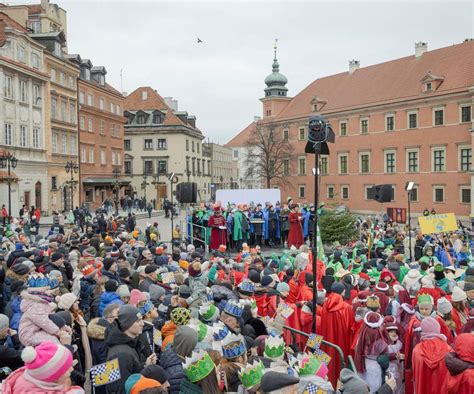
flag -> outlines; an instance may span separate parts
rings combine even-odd
[[[317,348],[314,353],[320,362],[325,363],[327,366],[331,360],[331,357],[321,349]]]
[[[303,394],[317,394],[318,392],[318,388],[317,386],[310,382],[308,384],[303,392]]]
[[[319,227],[319,223],[317,226],[317,234],[316,238],[317,244],[317,258],[321,261],[325,263],[327,263],[326,256],[324,253],[324,249],[321,237],[321,233]]]
[[[90,371],[91,373],[91,378],[93,386],[96,387],[108,384],[116,381],[121,378],[119,366],[118,357],[105,363],[93,366]]]
[[[160,331],[154,328],[153,329],[153,341],[156,346],[162,346],[162,336]]]
[[[175,279],[174,274],[173,272],[166,272],[161,274],[162,283],[164,284],[168,284],[175,283]]]
[[[312,349],[317,349],[321,343],[323,339],[323,337],[314,333],[310,333],[306,345],[306,347],[308,347]]]
[[[277,310],[277,314],[279,314],[285,319],[286,319],[294,313],[294,310],[287,304],[283,302],[281,302],[278,306]]]

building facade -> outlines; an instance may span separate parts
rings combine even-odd
[[[125,192],[130,196],[140,198],[145,197],[147,201],[155,201],[155,207],[159,207],[164,198],[171,199],[170,183],[166,175],[173,173],[177,176],[179,182],[195,182],[198,186],[198,200],[204,201],[209,198],[210,166],[209,160],[203,156],[202,141],[204,137],[201,132],[196,126],[196,118],[183,111],[178,111],[176,100],[165,99],[150,87],[140,87],[126,97],[125,104],[125,110],[124,114],[128,121],[125,126],[124,149],[124,179],[130,182]]]
[[[307,137],[309,116],[314,114],[323,115],[336,133],[336,143],[330,145],[330,155],[321,157],[321,179],[320,199],[331,205],[345,205],[355,212],[366,213],[380,212],[388,207],[406,207],[408,197],[404,187],[407,181],[416,182],[411,197],[411,208],[416,216],[426,208],[440,212],[453,212],[460,216],[468,217],[474,211],[471,199],[473,185],[472,178],[472,136],[473,126],[472,109],[474,101],[474,64],[472,60],[474,41],[467,40],[462,43],[428,52],[426,43],[416,43],[414,55],[363,68],[358,61],[351,61],[347,72],[317,79],[293,98],[283,103],[279,94],[266,94],[263,103],[263,119],[257,123],[262,127],[270,127],[290,140],[295,150],[295,158],[286,164],[289,185],[282,186],[282,200],[290,196],[299,202],[312,200],[314,193],[312,173],[314,156],[304,154]],[[371,199],[370,188],[375,184],[391,184],[393,192],[392,202],[382,205]],[[252,133],[252,124],[245,131]],[[236,136],[242,140],[246,136]]]
[[[80,204],[85,203],[90,209],[95,210],[106,200],[114,201],[120,198],[123,183],[122,179],[124,126],[125,120],[123,116],[124,98],[121,93],[106,83],[106,67],[94,67],[89,59],[83,59],[78,55],[68,55],[69,60],[80,68],[80,73],[78,84],[79,118],[78,116],[79,132],[80,193]]]
[[[208,158],[206,159],[202,159],[206,161],[206,165],[211,167],[207,171],[210,175],[210,181],[208,185],[208,192],[211,193],[213,199],[215,199],[215,191],[219,189],[238,189],[238,178],[239,176],[237,162],[233,160],[233,153],[232,149],[226,147],[215,143],[208,142],[203,144],[203,156]]]
[[[27,35],[29,31],[1,11],[0,14],[0,91],[2,99],[0,101],[0,123],[1,127],[0,148],[3,153],[9,153],[14,155],[18,161],[16,168],[11,171],[11,210],[10,214],[16,215],[23,204],[40,207],[43,211],[47,209],[48,203],[48,180],[46,172],[40,169],[46,168],[47,158],[46,147],[47,143],[45,136],[47,132],[45,109],[45,96],[47,92],[48,76],[45,70],[43,47]],[[8,172],[4,169],[0,169],[0,201],[8,207]]]

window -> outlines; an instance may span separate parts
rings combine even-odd
[[[299,130],[298,139],[301,140],[305,140],[305,129],[304,127],[300,127]]]
[[[306,173],[306,159],[304,158],[299,158],[298,164],[298,175],[305,175]]]
[[[161,118],[160,114],[154,114],[153,117],[153,124],[160,124],[161,122]]]
[[[433,171],[436,172],[440,172],[445,171],[445,150],[443,149],[437,149],[433,150]]]
[[[442,109],[435,109],[434,112],[434,125],[436,126],[443,125],[444,123],[444,110]]]
[[[36,127],[34,127],[32,137],[33,137],[32,142],[32,147],[35,148],[40,148],[40,129]]]
[[[60,72],[60,84],[64,86],[66,81],[66,77],[64,72]]]
[[[373,186],[371,185],[367,185],[364,187],[365,191],[365,200],[370,200],[374,199],[374,193]]]
[[[340,136],[346,136],[347,134],[347,123],[345,120],[344,122],[340,122]]]
[[[433,202],[437,202],[440,203],[444,202],[444,186],[434,186],[433,189]]]
[[[94,119],[90,118],[88,120],[88,130],[89,132],[93,132],[93,120]]]
[[[25,49],[22,45],[18,46],[18,60],[23,63],[25,63]]]
[[[57,176],[52,176],[51,179],[51,189],[53,190],[57,190]]]
[[[69,112],[69,117],[70,123],[76,123],[76,108],[75,103],[70,103],[69,106],[70,107]]]
[[[100,110],[104,110],[104,100],[105,99],[101,98],[99,100],[99,108]]]
[[[145,139],[144,142],[144,150],[153,150],[153,140],[151,139]]]
[[[70,154],[72,155],[76,155],[77,153],[77,140],[75,135],[71,135],[73,136],[70,136]]]
[[[51,115],[52,119],[57,119],[57,100],[56,98],[52,98],[51,101]]]
[[[86,163],[87,159],[86,161],[86,149],[87,148],[83,147],[81,149],[81,161],[82,163]]]
[[[94,163],[94,148],[90,147],[89,150],[89,163]]]
[[[66,113],[67,101],[64,99],[62,99],[61,102],[61,120],[66,121]]]
[[[115,151],[112,151],[112,155],[111,153],[112,159],[112,165],[115,166],[117,164],[116,153]]]
[[[147,161],[144,161],[144,172],[146,175],[150,175],[153,174],[153,161],[149,160],[145,160]]]
[[[121,153],[119,152],[117,152],[117,165],[121,165],[122,162],[121,157]]]
[[[115,107],[114,103],[111,102],[110,105],[110,111],[111,113],[115,113]]]
[[[87,103],[89,106],[93,106],[93,96],[92,94],[88,94],[88,99]]]
[[[75,81],[73,76],[69,76],[69,86],[70,88],[75,90]]]
[[[200,142],[197,142],[196,145],[198,155],[200,152]]]
[[[460,191],[461,203],[471,204],[471,191],[470,186],[461,186]]]
[[[5,75],[4,78],[4,97],[8,99],[13,99],[14,97],[13,81],[13,77],[9,75]]]
[[[148,92],[146,91],[142,91],[142,100],[147,100],[148,96]]]
[[[56,69],[52,68],[51,69],[51,80],[54,82],[56,82]]]
[[[31,63],[33,68],[38,69],[39,69],[40,65],[40,59],[38,55],[39,54],[33,53],[31,55]]]
[[[119,115],[121,114],[121,110],[119,105],[116,105],[116,114]]]
[[[333,199],[334,197],[334,186],[330,185],[331,186],[327,186],[327,198],[329,199]]]
[[[471,122],[471,105],[465,105],[461,106],[461,121],[462,123]]]
[[[165,160],[158,160],[158,174],[163,175],[167,173],[167,161]]]
[[[395,173],[396,171],[396,159],[395,152],[385,152],[385,172],[388,173]]]
[[[410,173],[414,173],[419,171],[419,166],[418,151],[409,151],[407,152],[408,158],[408,172]]]
[[[39,33],[41,30],[41,24],[40,20],[30,21],[30,27],[33,33]]]
[[[131,140],[127,139],[125,140],[124,141],[124,150],[129,151],[131,150]]]
[[[24,103],[27,103],[28,101],[28,88],[27,81],[21,80],[19,81],[20,93],[20,101]]]
[[[138,115],[137,119],[137,123],[140,124],[145,124],[145,115]]]
[[[105,165],[106,163],[106,153],[105,151],[101,149],[100,153],[100,157],[101,165]],[[115,153],[114,151],[112,154],[112,165],[114,165]]]
[[[289,159],[283,159],[283,175],[285,176],[289,176],[290,174],[290,163]]]
[[[53,133],[52,136],[52,153],[58,153],[58,146],[57,148],[58,142],[58,137],[57,133]]]
[[[105,121],[103,120],[101,120],[100,125],[100,131],[99,129],[100,135],[105,135]]]
[[[111,136],[114,137],[116,136],[115,131],[115,124],[111,124]]]
[[[298,190],[298,194],[299,198],[305,198],[305,186],[303,185],[299,185]]]
[[[417,122],[417,113],[415,112],[408,114],[408,127],[409,129],[413,129],[418,127]]]
[[[40,86],[35,84],[32,85],[33,91],[33,105],[39,106],[41,104],[40,95]]]
[[[360,124],[360,130],[361,134],[367,134],[368,132],[368,119],[361,119]]]
[[[196,142],[192,141],[192,152],[195,152],[195,143]]]
[[[125,174],[132,174],[132,162],[130,161],[124,161],[124,170]]]
[[[349,199],[349,186],[341,186],[341,195],[342,199]]]
[[[340,155],[339,156],[339,174],[347,174],[348,172],[348,158],[347,154],[342,154]]]
[[[21,125],[20,128],[20,138],[19,145],[22,147],[26,147],[27,145],[27,127],[23,125]]]
[[[288,141],[289,139],[289,130],[285,129],[284,131],[283,129],[283,141]]]
[[[67,152],[67,135],[63,135],[62,138],[62,148],[61,153],[66,154]]]
[[[386,117],[386,131],[393,131],[394,129],[394,117],[393,115],[389,115],[387,116]]]
[[[471,170],[472,160],[472,152],[471,148],[461,148],[460,151],[460,171],[469,171]]]
[[[320,166],[321,174],[323,175],[327,175],[328,173],[328,157],[326,156],[322,156],[321,159]]]
[[[186,139],[186,151],[189,151],[189,140]]]
[[[413,202],[417,202],[418,200],[418,187],[416,186],[411,190],[410,195],[410,201]]]
[[[84,104],[84,92],[81,91],[79,94],[79,100],[80,104]]]
[[[369,173],[370,171],[370,154],[366,153],[361,153],[360,156],[360,173]]]
[[[165,139],[158,139],[158,149],[164,150],[167,149],[167,140]]]
[[[236,149],[234,150],[233,151],[233,157],[234,159],[238,159],[239,155],[239,151]]]
[[[84,116],[80,116],[80,129],[84,130],[85,128],[85,118]]]

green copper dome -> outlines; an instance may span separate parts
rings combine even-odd
[[[265,89],[265,97],[272,96],[280,96],[286,97],[288,89],[284,86],[287,84],[288,80],[284,75],[279,72],[279,64],[277,58],[277,47],[275,41],[274,52],[274,57],[272,67],[272,73],[267,76],[264,81],[267,86]]]

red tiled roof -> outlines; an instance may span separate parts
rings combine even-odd
[[[321,110],[322,114],[338,111],[355,107],[386,103],[401,100],[415,99],[421,97],[444,94],[457,91],[474,85],[474,40],[426,52],[420,57],[410,56],[358,69],[351,74],[347,72],[337,74],[317,79],[296,95],[286,107],[277,116],[275,120],[309,115],[312,110],[311,102],[315,97],[328,102]],[[445,78],[438,89],[431,93],[423,93],[421,81],[429,73]]]
[[[228,148],[242,147],[246,146],[246,143],[249,138],[256,130],[256,122],[252,122],[238,134],[233,138],[226,144],[224,146]]]
[[[25,6],[29,9],[28,10],[29,15],[36,14],[40,14],[43,12],[43,8],[42,8],[41,4],[36,4],[38,5],[27,5]]]
[[[0,12],[0,29],[4,29],[5,27],[9,27],[25,33],[29,33],[29,30],[28,30],[20,24],[11,18],[6,14],[2,12]]]

